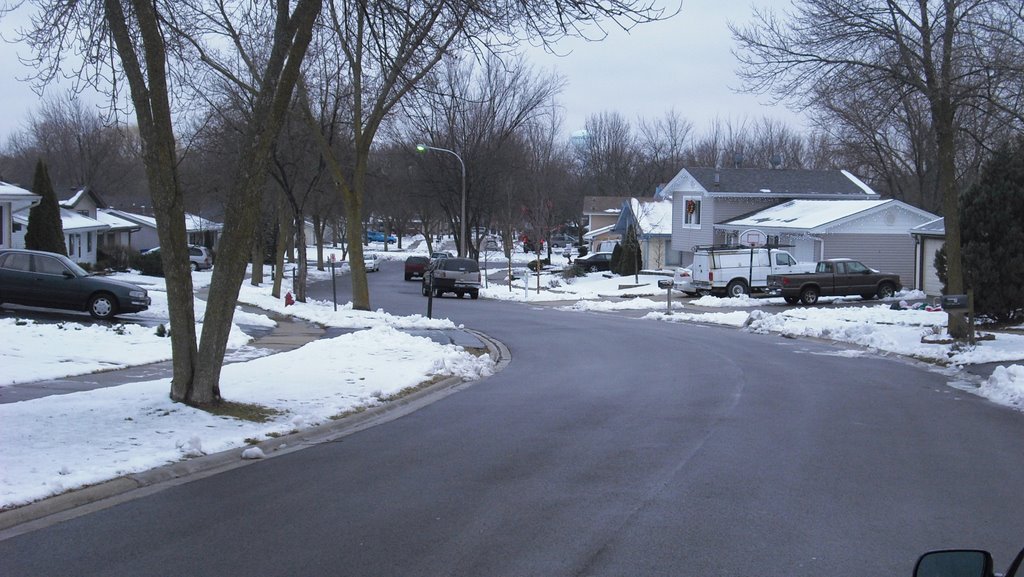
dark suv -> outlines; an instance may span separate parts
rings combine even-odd
[[[473,300],[479,297],[480,281],[480,270],[478,264],[475,260],[463,258],[444,258],[433,260],[425,272],[422,282],[422,295],[429,296],[432,290],[435,297],[440,297],[446,292],[454,293],[460,298],[465,294],[469,294]]]

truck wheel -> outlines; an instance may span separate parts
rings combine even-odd
[[[421,286],[421,291],[423,296],[429,296],[429,289],[426,287],[428,286],[424,284],[422,285]]]
[[[880,299],[884,299],[891,298],[895,293],[895,287],[890,283],[886,282],[879,285],[877,294]]]
[[[786,303],[792,305],[796,304],[800,301],[800,297],[785,296],[787,297],[783,297]]]
[[[469,293],[472,300],[477,300],[479,296],[479,295],[478,291],[473,291]]]
[[[815,304],[818,300],[819,296],[819,292],[817,287],[805,287],[801,292],[800,297],[800,301],[807,305],[811,305]]]
[[[726,288],[726,295],[729,297],[738,297],[749,293],[749,289],[746,282],[741,279],[735,279],[728,284]]]
[[[443,291],[440,289],[434,289],[434,297],[437,298],[441,298]]]

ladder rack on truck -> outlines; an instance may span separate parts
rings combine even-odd
[[[791,253],[781,248],[794,246],[773,243],[760,246],[733,244],[701,245],[694,246],[694,262],[691,267],[693,286],[702,292],[723,293],[732,298],[767,288],[767,276],[771,274],[801,272],[812,270],[813,263],[798,263]]]

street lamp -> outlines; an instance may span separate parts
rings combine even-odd
[[[466,248],[466,171],[464,162],[460,155],[454,151],[448,149],[430,146],[423,144],[417,144],[415,149],[419,152],[423,152],[431,150],[449,153],[457,158],[461,167],[461,199],[460,232],[459,257],[463,257],[468,256]]]

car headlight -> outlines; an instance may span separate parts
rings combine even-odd
[[[129,292],[129,296],[133,298],[145,298],[147,294],[148,293],[144,290],[133,290]]]

